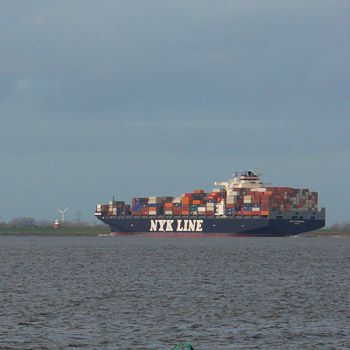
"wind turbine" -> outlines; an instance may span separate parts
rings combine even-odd
[[[58,209],[58,211],[61,215],[61,221],[62,225],[64,223],[65,215],[65,214],[68,209],[68,207],[64,209]]]

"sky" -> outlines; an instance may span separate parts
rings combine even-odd
[[[350,175],[350,44],[350,2],[345,0],[285,1],[256,0],[228,1],[108,1],[81,0],[35,1],[0,0],[0,197],[0,221],[7,221],[17,217],[33,217],[39,220],[53,220],[58,217],[57,208],[69,207],[66,219],[96,222],[93,215],[96,203],[108,202],[112,198],[129,201],[133,196],[176,195],[198,188],[212,190],[214,181],[229,179],[234,171],[253,169],[263,174],[264,181],[273,185],[312,189],[319,192],[319,204],[327,209],[327,224],[349,221]]]

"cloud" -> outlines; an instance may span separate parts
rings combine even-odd
[[[122,182],[125,196],[133,193],[135,184],[150,191],[165,190],[170,180],[174,191],[219,177],[241,167],[259,167],[288,181],[292,180],[293,165],[312,164],[314,169],[338,167],[350,146],[346,132],[349,128],[349,74],[348,65],[350,53],[348,42],[350,3],[335,1],[284,2],[268,1],[221,1],[219,5],[210,1],[142,2],[118,1],[14,1],[3,1],[0,16],[1,43],[0,68],[0,155],[3,160],[3,187],[5,203],[20,193],[10,186],[14,182],[21,184],[21,195],[27,191],[28,198],[60,196],[65,203],[64,194],[53,186],[46,173],[60,185],[69,187],[68,196],[75,191],[81,202],[100,195],[94,185],[103,178],[104,195],[118,181]],[[40,194],[26,187],[27,182],[37,189],[45,188]],[[308,174],[318,177],[317,183],[322,184],[321,177],[311,170]],[[330,188],[331,182],[327,180],[323,188]],[[174,175],[174,169],[182,169],[179,174]],[[27,177],[21,171],[24,163]],[[66,164],[62,169],[56,164]],[[179,179],[183,172],[186,179]],[[28,201],[21,211],[30,205]]]
[[[215,113],[223,118],[231,117],[230,111],[249,109],[255,110],[266,104],[280,106],[280,100],[289,96],[299,97],[311,93],[311,99],[323,94],[328,84],[340,86],[334,79],[334,66],[338,63],[345,69],[346,61],[343,57],[336,59],[330,52],[342,48],[344,57],[349,54],[342,26],[334,22],[334,16],[341,16],[341,9],[347,5],[331,7],[322,2],[313,5],[264,3],[224,2],[219,6],[214,6],[209,2],[175,3],[151,2],[149,6],[127,2],[64,2],[33,2],[29,4],[8,2],[2,16],[5,39],[2,43],[3,48],[2,65],[5,75],[1,89],[3,98],[17,101],[25,110],[29,104],[36,104],[38,113],[41,109],[46,118],[78,118],[121,119],[125,116],[140,119],[144,117],[150,118],[154,113],[177,112],[177,118],[186,118],[188,114],[198,114]],[[11,19],[15,13],[17,9],[15,25]],[[315,84],[324,76],[324,84]],[[325,17],[330,20],[330,24],[322,22]],[[28,87],[23,91],[24,81]]]

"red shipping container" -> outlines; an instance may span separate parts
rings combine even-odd
[[[141,208],[141,211],[140,212],[142,216],[146,216],[150,213],[149,212],[148,208]],[[155,211],[156,213],[156,210]]]

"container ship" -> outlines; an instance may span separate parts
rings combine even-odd
[[[290,236],[322,228],[325,224],[325,208],[318,209],[318,193],[305,189],[299,189],[287,187],[273,187],[262,183],[259,175],[253,171],[245,171],[240,174],[234,173],[231,179],[214,183],[215,187],[212,191],[207,192],[202,189],[196,189],[189,193],[185,193],[178,197],[168,196],[156,196],[137,198],[132,198],[131,205],[114,199],[107,204],[97,204],[95,216],[110,227],[112,234],[173,235],[206,235],[210,234],[236,236]]]

